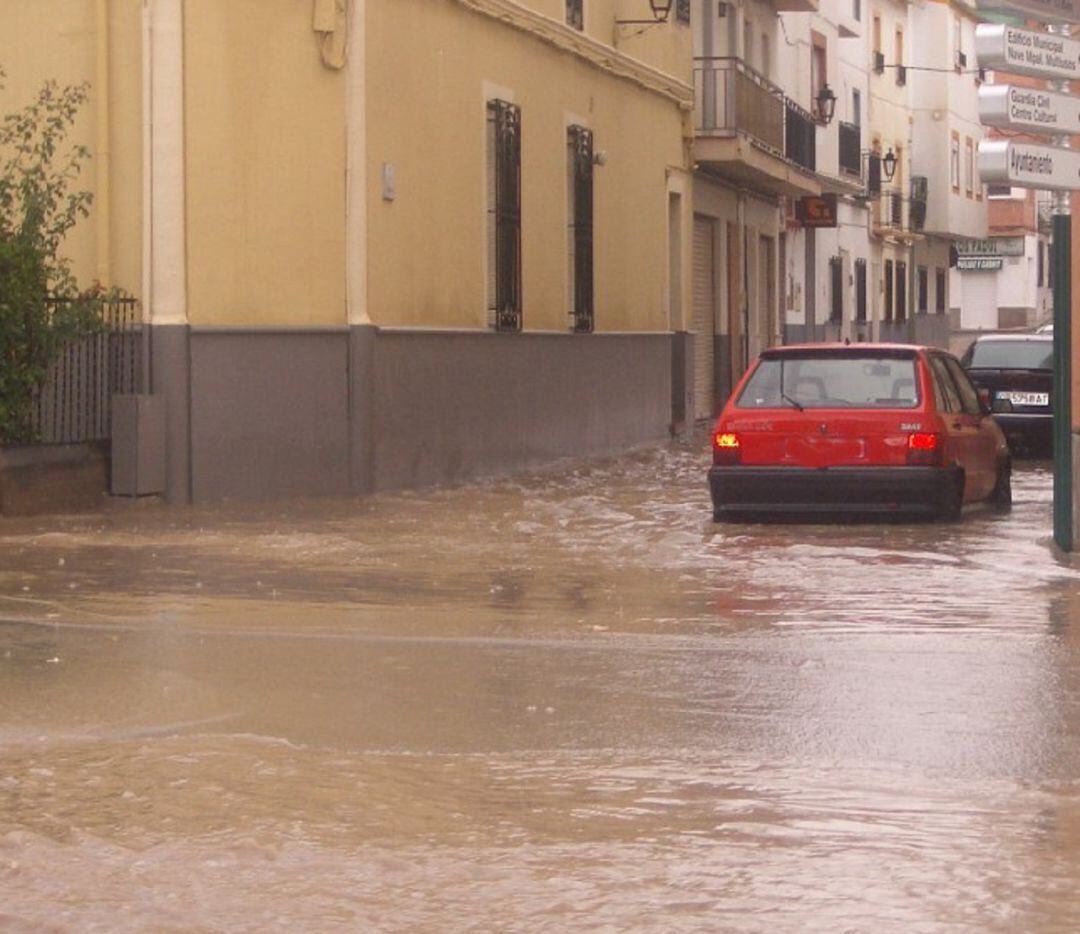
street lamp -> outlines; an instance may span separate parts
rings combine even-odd
[[[835,110],[836,100],[836,95],[827,83],[823,84],[815,98],[816,114],[818,121],[823,125],[828,125],[833,118]]]
[[[891,182],[894,178],[897,166],[897,158],[891,146],[882,160],[882,166],[884,174],[886,180]]]
[[[616,25],[631,25],[635,24],[648,25],[663,23],[667,22],[674,0],[647,0],[654,19],[616,20]]]

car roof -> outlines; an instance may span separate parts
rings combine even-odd
[[[1053,338],[1052,334],[1048,332],[1043,333],[1021,332],[1015,333],[1003,333],[987,334],[977,337],[975,342],[999,342],[1022,341],[1051,342]]]
[[[773,358],[785,356],[804,356],[808,354],[819,354],[823,356],[877,354],[908,357],[933,349],[920,345],[901,343],[889,343],[855,342],[851,343],[833,342],[817,342],[775,346],[764,349],[759,356],[766,358]]]

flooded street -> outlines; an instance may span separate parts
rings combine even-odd
[[[191,509],[119,502],[97,515],[0,521],[0,931],[591,931],[1066,932],[1080,929],[1080,565],[1053,552],[1049,463],[1018,463],[1011,515],[974,510],[956,525],[713,525],[705,481],[707,446],[672,443],[607,461],[571,464],[525,477],[355,501]]]

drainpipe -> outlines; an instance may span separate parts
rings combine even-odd
[[[347,320],[350,325],[370,324],[367,297],[368,274],[367,265],[367,170],[366,115],[367,84],[365,78],[366,59],[365,38],[366,0],[351,0],[347,21],[349,54],[346,75],[346,125],[347,133],[346,174],[346,290]]]
[[[95,156],[96,187],[95,201],[97,264],[97,281],[107,287],[111,285],[111,209],[110,164],[111,155],[110,138],[110,104],[109,7],[108,0],[97,0],[96,15],[95,81],[97,94]]]

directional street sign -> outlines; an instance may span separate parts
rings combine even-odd
[[[978,9],[1016,14],[1045,23],[1057,23],[1080,24],[1080,0],[978,0]]]
[[[1016,28],[1002,24],[978,24],[976,28],[975,49],[979,67],[1050,79],[1069,80],[1080,78],[1080,42],[1059,36]]]
[[[1005,84],[1007,85],[984,85],[978,90],[980,119],[983,124],[1051,135],[1080,133],[1080,98],[1056,92]]]
[[[978,149],[978,166],[980,179],[986,183],[1008,184],[1012,186],[1052,190],[1071,190],[1080,188],[1080,151],[1047,146],[1034,145],[1010,140],[981,140]]]

